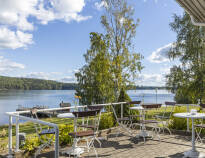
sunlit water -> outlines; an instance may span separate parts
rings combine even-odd
[[[18,105],[21,105],[25,107],[32,107],[36,105],[42,105],[47,106],[50,108],[55,107],[59,107],[59,103],[62,101],[67,102],[71,102],[69,103],[74,104],[74,97],[75,91],[73,90],[24,90],[26,91],[20,90],[14,90],[10,91],[0,91],[0,125],[4,124],[8,124],[8,116],[4,114],[7,112],[15,111],[18,107]],[[175,95],[170,93],[165,90],[159,90],[158,89],[157,94],[155,90],[129,90],[128,93],[132,100],[140,100],[145,102],[146,103],[164,103],[164,101],[173,101],[174,96]]]

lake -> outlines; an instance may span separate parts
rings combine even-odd
[[[0,125],[4,124],[8,124],[8,116],[4,114],[7,112],[17,111],[16,110],[20,104],[21,105],[27,107],[32,107],[36,105],[42,105],[47,106],[50,108],[55,107],[59,107],[59,103],[62,101],[65,102],[69,102],[74,105],[74,99],[75,91],[73,90],[12,90],[6,91],[0,91]],[[175,95],[165,90],[158,90],[156,96],[156,91],[154,90],[129,90],[128,93],[132,100],[140,100],[145,102],[146,103],[163,103],[166,101],[173,101],[174,96]]]

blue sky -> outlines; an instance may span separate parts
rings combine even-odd
[[[101,0],[50,0],[50,2],[41,0],[0,0],[0,75],[19,77],[31,77],[36,78],[49,79],[66,82],[75,82],[74,73],[85,64],[83,55],[89,47],[89,32],[102,32],[104,31],[100,23],[100,17],[104,12],[103,6]],[[165,82],[164,75],[169,73],[169,68],[177,62],[170,62],[166,55],[167,50],[171,47],[176,38],[176,34],[170,29],[169,24],[173,19],[173,14],[182,15],[184,10],[173,0],[129,0],[129,2],[135,9],[135,13],[134,18],[139,18],[140,22],[136,32],[136,37],[133,41],[136,52],[140,52],[144,57],[142,61],[144,68],[136,81],[137,85],[151,85],[162,86]]]

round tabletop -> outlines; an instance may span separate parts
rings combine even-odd
[[[197,113],[193,114],[189,113],[175,113],[174,115],[175,117],[184,118],[195,118],[193,119],[201,118],[205,118],[205,114],[203,113]]]
[[[131,110],[143,110],[145,109],[141,106],[136,106],[134,107],[130,107]]]
[[[65,113],[61,114],[58,114],[57,117],[62,118],[74,118],[76,117],[72,114],[74,113]]]

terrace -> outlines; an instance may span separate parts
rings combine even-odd
[[[120,135],[116,140],[115,136],[111,138],[107,141],[107,140],[102,141],[102,145],[101,149],[96,143],[97,153],[98,151],[98,157],[102,157],[109,158],[107,157],[117,158],[121,158],[125,157],[132,158],[136,157],[139,158],[171,158],[182,158],[184,152],[189,150],[191,147],[190,140],[191,142],[191,132],[189,136],[183,136],[178,134],[176,135],[172,135],[162,134],[160,135],[161,139],[160,143],[157,139],[151,140],[146,141],[145,145],[143,141],[136,141],[125,135]],[[40,157],[53,157],[54,153],[54,151],[50,151],[41,154]],[[201,151],[201,152],[205,150],[205,145],[203,144],[196,144],[197,150]],[[94,152],[90,152],[88,156],[88,154],[83,154],[82,157],[95,157],[95,153]],[[64,158],[68,157],[68,156],[64,154],[60,154],[59,158]],[[64,148],[60,150],[62,153],[68,149]]]
[[[127,132],[121,132],[117,138],[116,133],[119,126],[108,129],[102,130],[101,135],[102,139],[101,141],[102,145],[101,148],[97,142],[94,143],[99,157],[126,157],[124,156],[133,157],[155,157],[153,158],[166,157],[177,158],[183,157],[185,151],[189,151],[192,146],[191,143],[191,139],[190,124],[189,119],[180,119],[185,121],[185,126],[188,125],[186,130],[172,130],[172,134],[160,132],[160,142],[157,137],[153,137],[153,139],[148,138],[145,142],[140,138],[134,137],[140,133],[139,125],[132,129],[133,136],[127,135]],[[9,154],[4,154],[0,155],[3,157],[12,156],[14,152],[16,157],[20,157],[25,156],[25,153],[20,151],[19,147],[17,142],[19,142],[18,137],[15,137],[14,134],[18,135],[18,132],[25,132],[27,129],[27,133],[31,135],[28,135],[34,137],[35,130],[31,128],[31,123],[27,123],[19,124],[19,119],[28,120],[29,121],[34,123],[38,123],[50,126],[55,127],[57,133],[55,136],[55,145],[50,148],[47,148],[40,153],[37,157],[61,157],[59,158],[69,157],[65,152],[71,147],[72,143],[58,147],[60,137],[58,133],[60,124],[74,124],[70,119],[66,119],[52,118],[44,120],[39,120],[33,119],[28,117],[20,116],[16,113],[6,113],[11,117],[16,117],[17,118],[15,129],[13,128],[14,135],[12,131],[11,121],[10,120],[9,133]],[[199,110],[198,105],[178,105],[177,107],[181,109],[184,112],[191,109],[195,109]],[[196,141],[196,149],[201,152],[205,150],[205,145]],[[83,153],[80,157],[95,157],[95,154],[92,149],[89,153]],[[71,107],[67,108],[43,109],[49,111],[58,111],[68,109],[72,109],[75,107]],[[125,102],[119,103],[112,103],[119,106],[123,109]],[[155,110],[149,110],[147,114],[149,118],[149,116],[153,114]],[[100,105],[94,105],[97,106],[109,106],[112,104],[102,104]],[[87,106],[80,106],[77,108],[84,108]],[[146,131],[151,132],[150,127]],[[162,112],[160,109],[156,112]],[[122,118],[124,113],[121,113]],[[13,144],[12,139],[15,140]],[[169,107],[167,111],[170,111]],[[78,143],[82,144],[83,142]]]

